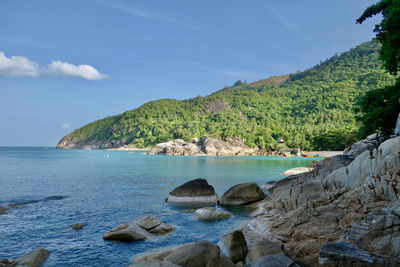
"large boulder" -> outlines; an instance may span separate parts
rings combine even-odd
[[[242,261],[246,258],[248,251],[247,243],[242,231],[238,230],[233,232],[223,235],[219,241],[218,244],[219,248],[220,246],[221,254],[229,258],[235,263]]]
[[[232,215],[233,214],[229,212],[222,209],[217,209],[213,207],[206,207],[198,209],[197,209],[194,214],[197,219],[202,220],[218,220],[227,219],[231,217]]]
[[[264,240],[258,242],[252,246],[249,250],[247,257],[247,262],[251,262],[256,260],[259,258],[270,255],[283,253],[282,248],[282,244],[278,242],[274,242],[266,240]]]
[[[228,258],[220,255],[216,255],[207,263],[206,267],[236,267],[236,265]]]
[[[220,251],[218,247],[206,241],[200,241],[198,242],[190,243],[177,248],[177,249],[167,256],[163,260],[185,267],[204,267],[214,256],[218,255]]]
[[[222,205],[243,205],[248,204],[262,200],[265,196],[265,195],[258,185],[255,183],[241,183],[243,184],[238,184],[232,187],[226,192],[225,192],[220,201],[221,206]]]
[[[170,233],[175,230],[175,227],[164,223],[158,220],[157,218],[149,216],[145,216],[120,225],[112,229],[103,236],[103,240],[110,240],[128,242],[138,240],[151,239],[154,237],[151,235],[160,235]]]
[[[50,255],[49,251],[43,248],[39,248],[39,249],[34,250],[29,253],[9,262],[11,263],[5,266],[19,267],[38,267],[42,265],[47,259]]]
[[[180,267],[180,265],[177,265],[170,262],[160,261],[153,261],[151,262],[140,262],[127,266],[128,267]]]
[[[207,180],[203,179],[196,179],[188,182],[176,188],[170,192],[166,200],[168,203],[175,204],[183,205],[187,204],[192,205],[216,205],[218,201],[218,197],[213,187],[208,184]]]
[[[275,255],[270,255],[260,258],[253,262],[244,266],[248,267],[298,267],[298,266],[293,260],[282,254],[273,254]]]
[[[175,155],[194,155],[205,154],[201,151],[201,147],[199,144],[195,143],[188,143],[181,139],[177,139],[166,142],[158,144],[150,149],[149,154],[154,154]]]

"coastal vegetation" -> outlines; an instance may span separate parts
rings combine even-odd
[[[250,147],[271,148],[278,147],[277,138],[285,138],[287,146],[301,148],[307,150],[341,150],[358,140],[360,127],[354,111],[357,101],[366,101],[361,98],[367,93],[394,83],[394,77],[382,69],[379,52],[381,47],[375,40],[362,44],[351,50],[334,56],[305,71],[271,78],[252,83],[238,81],[232,86],[224,88],[206,97],[198,97],[186,100],[164,99],[147,103],[135,109],[91,123],[63,138],[78,143],[113,141],[138,147],[147,147],[173,139],[182,139],[186,141],[206,135],[216,138],[239,137]]]

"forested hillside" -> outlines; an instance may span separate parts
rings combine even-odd
[[[285,138],[288,146],[312,150],[334,150],[341,149],[357,140],[359,126],[355,119],[354,106],[358,99],[368,91],[393,83],[394,79],[382,69],[379,57],[379,45],[372,41],[363,44],[349,51],[333,57],[305,71],[289,75],[276,77],[249,84],[238,81],[231,87],[227,87],[208,96],[184,100],[163,99],[147,103],[136,109],[91,123],[77,130],[63,138],[63,142],[69,143],[71,147],[77,147],[89,142],[117,141],[121,144],[128,144],[140,147],[146,147],[173,139],[180,138],[187,140],[205,135],[216,137],[231,137],[235,136],[243,138],[248,145],[265,147],[277,145],[276,138],[281,137]]]

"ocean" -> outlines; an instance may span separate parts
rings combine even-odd
[[[91,150],[60,150],[53,148],[0,147],[0,205],[5,207],[13,203],[30,203],[7,209],[7,214],[0,215],[0,258],[16,258],[42,246],[52,253],[43,266],[126,266],[132,263],[133,256],[151,249],[202,240],[207,240],[213,243],[218,242],[220,236],[233,230],[244,220],[249,219],[249,213],[246,207],[228,209],[235,214],[229,219],[216,222],[202,222],[194,218],[193,213],[182,208],[168,205],[165,200],[169,192],[176,187],[192,179],[205,178],[215,189],[219,196],[235,184],[254,181],[260,185],[268,181],[281,179],[280,173],[290,168],[309,165],[313,159],[292,157],[292,158],[259,156],[243,157],[200,157],[148,155],[142,152]],[[158,237],[153,241],[141,241],[129,243],[121,243],[103,240],[102,235],[115,226],[144,215],[154,216],[167,223],[178,227],[172,235]],[[77,222],[86,224],[81,230],[74,230],[70,227]]]

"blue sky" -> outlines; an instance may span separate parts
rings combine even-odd
[[[365,0],[305,0],[301,1],[263,0],[220,0],[216,1],[164,0],[129,1],[119,0],[35,0],[1,0],[0,8],[0,146],[55,146],[62,136],[90,122],[135,108],[146,102],[162,98],[184,99],[209,94],[238,80],[253,81],[276,75],[292,73],[306,69],[332,56],[337,52],[343,52],[374,37],[373,29],[379,18],[372,19],[361,25],[355,24],[355,20],[365,8],[377,1]]]

